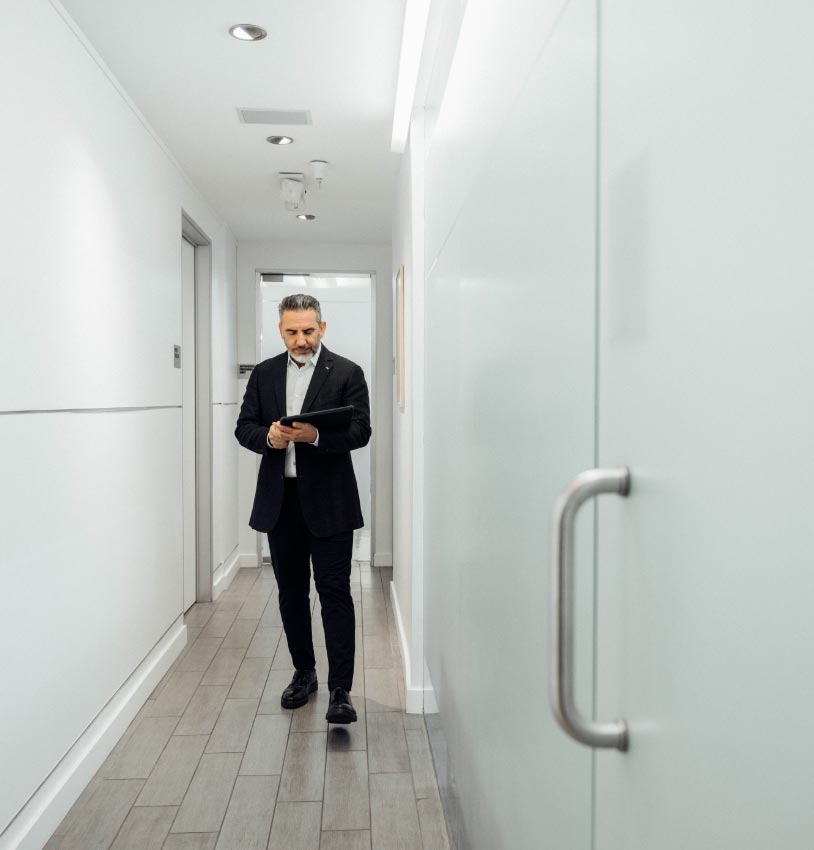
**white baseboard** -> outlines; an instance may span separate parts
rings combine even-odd
[[[393,566],[393,557],[391,552],[376,552],[373,556],[373,566],[378,567],[388,567]]]
[[[238,559],[238,568],[256,568],[258,564],[257,552],[247,553],[244,552],[239,554]]]
[[[230,585],[240,567],[240,556],[238,548],[236,546],[224,562],[213,572],[212,600],[216,601],[219,597]],[[251,566],[256,566],[256,555],[255,561]]]
[[[438,714],[439,710],[433,685],[432,684],[429,671],[425,662],[423,666],[424,684],[424,714]]]
[[[395,584],[394,582],[390,582],[390,592],[395,616],[404,667],[406,712],[410,714],[419,714],[428,713],[426,707],[435,707],[434,693],[427,675],[424,683],[416,683],[412,681],[410,648],[406,636]]]
[[[41,850],[119,740],[150,695],[186,644],[187,629],[183,622],[183,617],[179,617],[144,660],[92,721],[85,731],[48,776],[0,836],[0,850]]]

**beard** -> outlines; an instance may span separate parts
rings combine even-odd
[[[315,352],[315,348],[311,348],[306,352],[302,354],[291,351],[290,354],[291,358],[296,362],[300,364],[306,364]]]

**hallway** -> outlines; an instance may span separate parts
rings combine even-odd
[[[448,846],[423,717],[405,714],[402,667],[389,591],[392,569],[371,568],[367,561],[355,561],[351,582],[357,616],[356,667],[352,696],[360,718],[357,724],[329,727],[325,720],[327,661],[319,613],[315,612],[314,631],[320,689],[306,707],[293,711],[281,709],[279,699],[293,672],[280,621],[275,582],[270,568],[243,569],[216,603],[197,603],[186,615],[189,642],[46,846],[51,850],[271,850],[447,850]]]
[[[9,129],[0,136],[0,481],[0,684],[0,850],[812,850],[811,761],[814,678],[806,674],[814,642],[813,476],[814,146],[812,3],[801,0],[357,0],[341,3],[29,0],[5,4],[0,37],[0,103]],[[353,528],[357,724],[328,727],[326,651],[320,616],[314,623],[319,691],[299,710],[280,710],[292,667],[278,609],[278,591],[256,529],[296,541],[301,523],[281,510],[294,491],[317,558]],[[353,406],[350,426],[301,431],[283,459],[280,419]],[[308,327],[288,327],[286,313],[308,313]],[[353,623],[340,630],[350,663]]]

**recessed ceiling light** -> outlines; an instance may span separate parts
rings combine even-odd
[[[296,216],[298,220],[309,221],[315,220],[316,216],[312,214],[299,214]]]
[[[258,26],[249,24],[238,24],[230,28],[229,32],[234,38],[245,41],[258,41],[266,38],[267,34],[266,30]]]
[[[276,145],[288,145],[294,142],[293,138],[286,136],[271,136],[267,138],[267,142]]]

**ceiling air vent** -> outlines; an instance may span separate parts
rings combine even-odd
[[[286,280],[292,275],[275,273],[261,273],[261,282],[276,283],[285,283],[290,281]],[[298,278],[309,277],[311,273],[299,273],[294,277]]]
[[[245,124],[284,125],[308,125],[312,124],[310,111],[304,110],[283,110],[238,108],[239,121]]]

